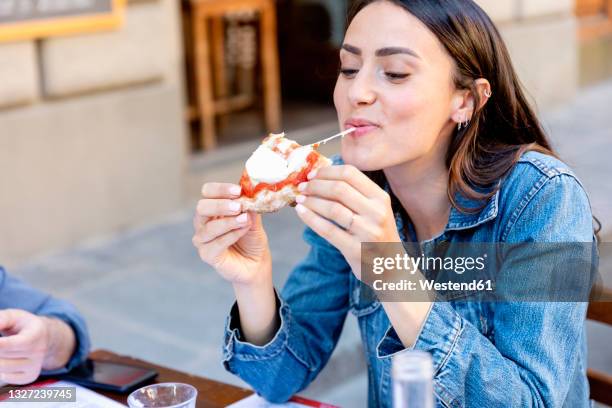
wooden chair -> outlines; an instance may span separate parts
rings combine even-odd
[[[260,41],[258,48],[259,59],[262,69],[265,119],[267,131],[279,131],[281,126],[280,83],[277,38],[276,13],[274,0],[190,0],[191,49],[189,53],[193,59],[193,70],[196,86],[195,98],[197,107],[189,111],[187,116],[191,119],[199,119],[201,144],[206,151],[217,146],[215,116],[227,113],[250,106],[254,102],[253,95],[243,94],[228,97],[224,63],[224,47],[223,16],[232,13],[246,11],[255,11],[259,17]],[[210,36],[208,26],[210,20],[212,28]]]
[[[596,287],[593,292],[594,294],[588,308],[587,318],[591,320],[596,321],[612,326],[612,290],[607,288],[600,287]],[[612,375],[588,368],[587,374],[590,386],[591,399],[607,405],[612,406]]]

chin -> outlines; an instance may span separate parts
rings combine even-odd
[[[354,166],[361,171],[374,171],[383,169],[385,165],[384,161],[379,158],[374,156],[371,151],[357,151],[353,148],[344,148],[343,146],[341,155],[343,160],[345,164]]]

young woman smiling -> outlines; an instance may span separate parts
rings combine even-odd
[[[584,332],[585,302],[387,302],[361,297],[360,266],[361,242],[593,242],[592,217],[587,195],[570,169],[555,157],[536,117],[526,101],[502,39],[487,15],[471,0],[378,0],[361,2],[355,9],[340,52],[341,68],[333,98],[341,127],[358,129],[343,139],[341,155],[333,166],[320,170],[301,186],[296,211],[307,227],[303,237],[310,245],[310,253],[292,272],[282,292],[277,295],[272,283],[271,254],[259,215],[243,214],[234,200],[241,194],[238,186],[215,183],[205,184],[196,213],[194,243],[201,257],[233,285],[237,300],[227,322],[223,364],[271,402],[282,402],[311,383],[330,357],[349,311],[357,316],[362,333],[369,374],[369,406],[391,406],[391,356],[413,348],[433,354],[436,403],[444,407],[488,407],[513,406],[588,407]]]

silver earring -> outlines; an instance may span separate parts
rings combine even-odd
[[[458,123],[458,131],[462,131],[460,130],[467,128],[470,122],[469,118],[464,121],[462,121]]]
[[[488,98],[490,98],[492,95],[492,91],[488,89],[487,88],[484,92],[485,96]]]

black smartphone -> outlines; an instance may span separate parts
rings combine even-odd
[[[120,393],[128,393],[150,382],[156,377],[158,373],[152,369],[116,363],[92,360],[88,359],[84,363],[65,374],[59,376],[60,379],[72,382],[88,388]]]

